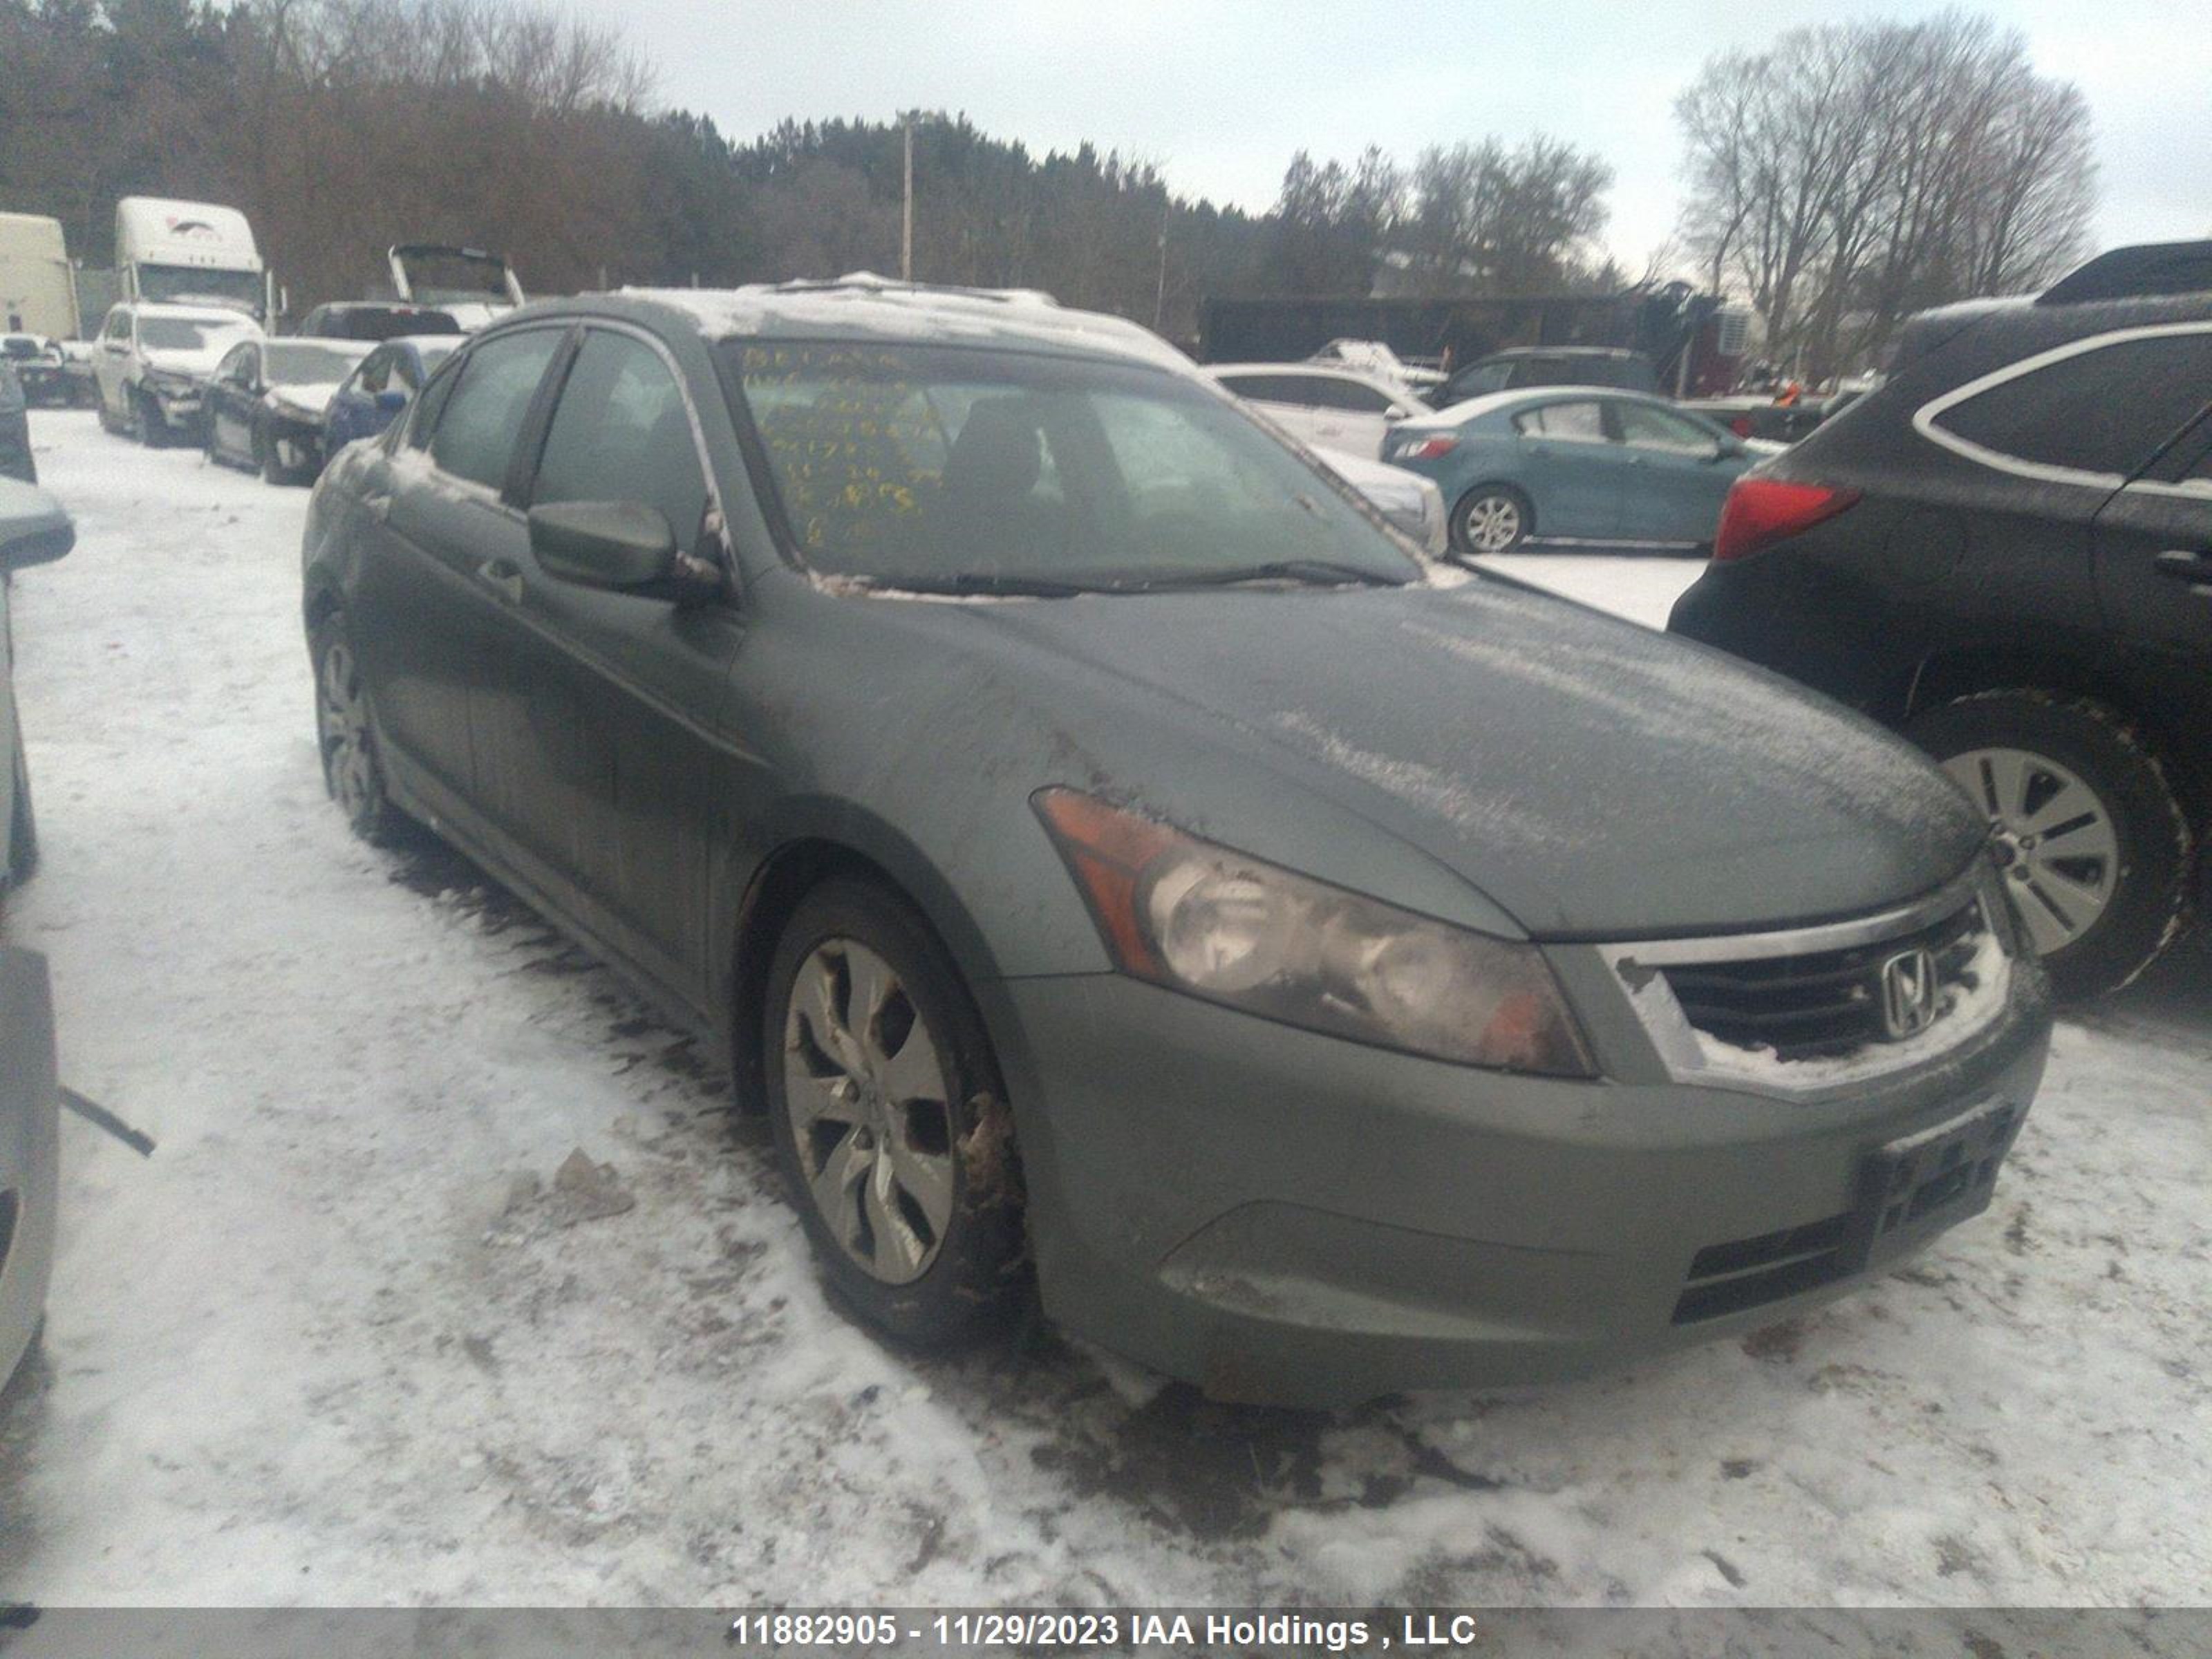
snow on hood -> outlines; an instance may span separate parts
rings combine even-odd
[[[265,395],[273,403],[284,404],[306,412],[320,414],[341,386],[343,380],[331,380],[327,382],[289,383],[272,386]]]

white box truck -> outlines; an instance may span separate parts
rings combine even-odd
[[[246,312],[264,325],[269,322],[272,299],[268,276],[246,218],[235,209],[212,204],[131,196],[117,203],[114,257],[125,300],[226,307]]]
[[[0,213],[0,332],[36,336],[58,340],[74,340],[81,331],[76,297],[61,223],[54,218],[16,213]]]

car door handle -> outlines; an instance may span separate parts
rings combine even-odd
[[[2212,592],[2212,552],[2182,550],[2169,550],[2159,553],[2154,561],[2154,568],[2160,575]]]
[[[524,586],[522,571],[512,561],[496,558],[481,564],[477,570],[478,577],[500,594],[508,604],[520,604],[523,597]]]

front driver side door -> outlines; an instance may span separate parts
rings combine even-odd
[[[519,831],[531,853],[571,883],[581,921],[663,986],[699,1006],[708,978],[708,888],[721,815],[740,792],[741,736],[721,727],[725,683],[745,630],[742,613],[726,601],[691,604],[591,588],[551,578],[527,558],[522,599],[515,616],[520,698],[478,742],[516,755],[529,810]],[[659,509],[681,547],[726,568],[715,503],[682,377],[651,337],[609,325],[588,328],[566,373],[529,490],[532,505],[591,501],[639,501]]]

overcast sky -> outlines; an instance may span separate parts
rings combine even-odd
[[[1089,141],[1156,163],[1177,192],[1265,210],[1294,149],[1349,159],[1370,142],[1408,162],[1423,147],[1496,134],[1510,142],[1545,131],[1597,152],[1617,171],[1606,242],[1624,264],[1638,268],[1674,226],[1680,155],[1670,103],[1709,55],[1733,46],[1758,46],[1795,24],[1850,18],[1927,16],[1940,5],[1764,0],[1734,6],[1683,0],[1011,0],[1001,5],[905,0],[574,0],[579,11],[622,26],[656,63],[661,102],[709,114],[727,135],[748,139],[784,118],[889,117],[907,107],[963,112],[988,133],[1045,151]],[[2026,33],[2037,70],[2076,82],[2094,112],[2100,167],[2100,244],[2212,235],[2212,0],[2002,0],[1981,9]]]

